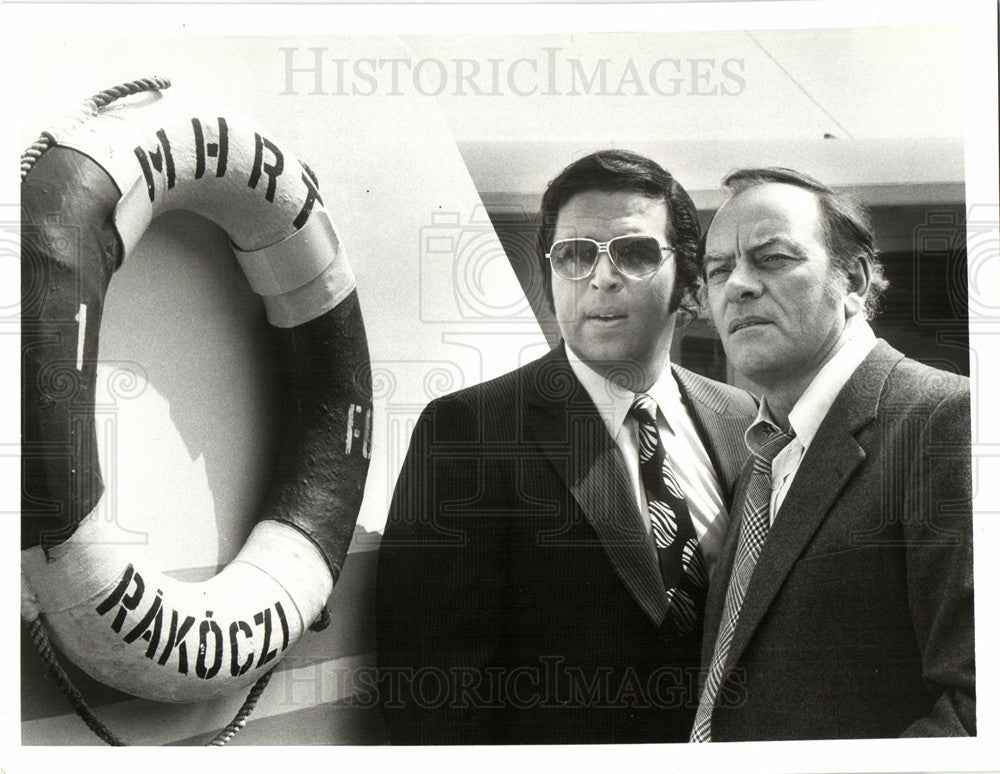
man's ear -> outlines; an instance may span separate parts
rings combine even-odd
[[[847,294],[845,298],[845,310],[848,317],[859,313],[863,314],[865,309],[866,301],[871,285],[871,266],[868,260],[862,256],[855,256],[846,272],[847,278]]]

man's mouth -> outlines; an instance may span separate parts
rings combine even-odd
[[[605,322],[625,319],[626,315],[622,313],[612,312],[602,312],[598,313],[591,313],[586,315],[588,319],[596,320]]]
[[[743,329],[754,326],[770,324],[772,322],[766,318],[755,316],[745,316],[731,321],[728,327],[728,332],[731,334]]]

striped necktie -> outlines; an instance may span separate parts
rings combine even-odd
[[[693,632],[703,611],[707,592],[708,574],[683,492],[670,466],[655,422],[658,406],[649,395],[638,392],[628,413],[638,422],[639,468],[646,495],[652,531],[656,546],[660,568],[668,598],[668,612],[660,630],[668,640],[674,640]]]
[[[725,600],[723,612],[712,658],[690,738],[692,742],[710,742],[712,714],[724,674],[724,669],[743,601],[770,525],[771,465],[774,457],[794,439],[794,433],[769,428],[770,434],[757,449],[751,449],[752,467],[741,509],[739,540]]]

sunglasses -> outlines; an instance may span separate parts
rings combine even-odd
[[[662,246],[656,237],[649,235],[623,235],[603,243],[587,238],[573,238],[556,241],[546,255],[556,276],[569,280],[582,280],[591,276],[596,268],[601,252],[607,252],[612,264],[619,273],[632,279],[646,279],[661,267],[667,253],[674,254],[674,248]]]

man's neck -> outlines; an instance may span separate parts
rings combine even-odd
[[[761,385],[763,395],[773,419],[784,429],[789,429],[790,423],[789,417],[795,407],[824,370],[835,360],[841,363],[837,370],[841,370],[845,362],[851,363],[852,372],[861,358],[869,352],[874,343],[874,337],[868,324],[863,319],[854,319],[844,330],[835,345],[819,365],[801,377],[785,381],[777,381],[772,385]]]
[[[635,393],[647,392],[659,379],[670,363],[668,353],[665,353],[651,362],[640,364],[633,361],[627,362],[591,362],[586,364],[604,378],[617,386]]]
[[[762,395],[766,400],[771,416],[780,427],[785,430],[789,430],[789,423],[788,416],[795,405],[821,369],[820,367],[801,379],[791,383],[786,383],[769,388],[764,386]]]
[[[840,351],[850,338],[853,331],[852,320],[849,319],[821,359],[809,370],[800,374],[784,374],[780,372],[773,373],[773,379],[758,382],[773,417],[783,429],[788,429],[788,415],[800,398],[823,368]]]
[[[623,399],[630,403],[635,393],[651,391],[670,371],[669,358],[665,361],[656,378],[651,379],[645,378],[645,370],[640,371],[634,364],[616,363],[612,365],[606,362],[585,362],[567,345],[565,351],[571,366],[596,403],[603,404]]]

